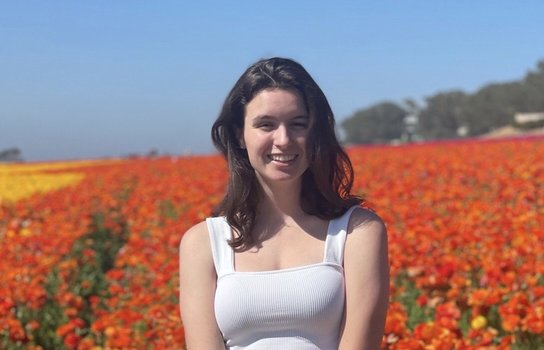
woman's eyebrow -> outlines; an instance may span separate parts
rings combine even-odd
[[[267,122],[275,120],[276,119],[272,116],[268,115],[258,115],[253,118],[252,117],[251,123],[254,125],[263,122]]]
[[[267,115],[258,115],[254,117],[253,120],[258,121],[262,120],[275,119],[273,116]]]
[[[259,122],[263,121],[276,120],[277,118],[273,116],[264,114],[266,115],[258,115],[253,118],[253,122]],[[309,120],[309,116],[307,115],[300,115],[289,119],[290,120],[298,121],[299,120],[303,120],[305,121]]]

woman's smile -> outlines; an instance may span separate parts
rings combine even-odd
[[[299,155],[293,154],[271,154],[267,157],[272,161],[288,164],[295,160],[298,156]]]

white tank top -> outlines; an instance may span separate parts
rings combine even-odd
[[[348,223],[352,212],[357,207],[352,207],[342,216],[329,222],[323,261],[314,264],[278,270],[251,272],[238,272],[234,270],[234,252],[227,242],[231,237],[231,229],[224,217],[208,218],[207,223],[211,244],[213,258],[218,278],[214,305],[216,321],[221,332],[227,349],[244,349],[251,350],[274,349],[299,350],[337,350],[339,343],[339,332],[343,313],[345,296],[344,292],[343,255]]]

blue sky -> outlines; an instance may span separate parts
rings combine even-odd
[[[280,56],[291,57],[302,63],[324,90],[339,122],[361,109],[385,100],[400,102],[407,97],[421,100],[437,92],[455,89],[473,92],[487,83],[519,80],[544,57],[543,1],[436,1],[419,0],[387,1],[135,1],[67,1],[2,1],[0,6],[0,149],[19,146],[25,160],[52,160],[120,156],[132,153],[145,153],[152,148],[172,154],[213,152],[209,130],[228,91],[246,67],[261,57]]]

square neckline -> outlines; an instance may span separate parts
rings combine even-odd
[[[343,257],[349,223],[352,212],[360,206],[356,205],[347,209],[345,213],[336,218],[330,219],[327,225],[327,235],[326,235],[322,260],[314,263],[292,266],[279,269],[272,269],[256,271],[241,271],[235,270],[235,257],[234,250],[228,243],[232,236],[233,229],[228,223],[225,216],[206,218],[214,265],[218,279],[224,275],[239,274],[258,275],[297,271],[304,269],[327,266],[342,270],[344,263]]]
[[[327,230],[323,252],[321,261],[313,263],[289,267],[278,269],[272,269],[257,271],[240,271],[236,270],[235,261],[235,255],[234,250],[231,249],[231,255],[229,260],[231,265],[230,272],[225,275],[236,274],[249,274],[247,275],[256,274],[256,275],[263,274],[274,274],[286,272],[294,272],[294,271],[323,266],[332,266],[341,268],[343,271],[343,266],[339,264],[332,262],[327,262],[327,251],[328,251],[331,239],[330,237],[337,233],[331,233],[332,221],[340,218],[330,219],[327,224]],[[228,235],[232,238],[232,229],[229,225]]]

